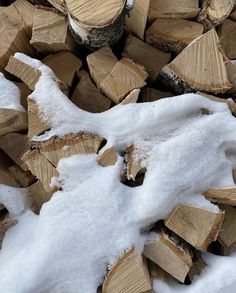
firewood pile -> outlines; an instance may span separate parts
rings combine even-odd
[[[78,0],[65,0],[35,1],[18,0],[0,7],[0,71],[21,90],[21,104],[26,111],[0,108],[0,184],[27,189],[35,213],[39,214],[43,204],[51,199],[58,187],[51,183],[53,178],[58,176],[57,166],[60,159],[69,157],[76,154],[98,154],[97,161],[99,165],[105,167],[114,165],[117,161],[117,153],[113,147],[104,148],[104,139],[95,133],[75,133],[59,137],[53,137],[46,141],[36,141],[35,139],[53,126],[41,118],[39,105],[30,97],[42,73],[15,53],[23,53],[39,60],[52,69],[58,80],[58,85],[63,92],[77,107],[92,113],[101,113],[120,104],[151,102],[184,93],[197,93],[211,100],[221,103],[227,103],[232,115],[236,114],[234,99],[236,95],[236,56],[236,13],[234,0],[176,0],[174,4],[172,0],[134,0],[134,4],[121,0],[86,1]],[[129,249],[108,267],[106,276],[100,289],[104,293],[112,293],[125,292],[129,293],[152,292],[151,282],[153,278],[168,282],[174,279],[183,284],[189,284],[196,275],[204,274],[205,263],[201,256],[202,252],[208,251],[218,255],[228,255],[236,248],[236,186],[217,188],[213,187],[203,193],[204,197],[221,208],[218,212],[186,204],[178,205],[168,217],[148,228],[153,234],[153,240],[145,245],[141,259],[137,254],[134,247]],[[120,179],[123,184],[134,188],[142,184],[148,167],[145,163],[145,154],[134,145],[127,145],[124,157],[126,168]],[[17,222],[10,218],[5,206],[1,204],[0,217],[0,242],[3,242],[5,232]],[[236,171],[231,171],[236,182]],[[207,109],[202,109],[202,113],[208,115]],[[1,6],[7,2],[0,1]]]

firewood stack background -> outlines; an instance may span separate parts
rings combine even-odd
[[[197,93],[217,102],[228,104],[233,116],[236,114],[234,99],[236,95],[236,44],[236,13],[234,0],[212,0],[208,1],[188,0],[134,0],[133,5],[122,0],[85,1],[67,0],[33,1],[17,0],[12,3],[5,1],[0,1],[0,35],[0,71],[21,90],[21,103],[26,112],[2,108],[0,112],[0,183],[11,186],[27,188],[32,201],[32,209],[39,214],[42,205],[51,198],[57,187],[50,185],[52,178],[58,176],[57,166],[60,159],[76,154],[98,153],[98,163],[103,167],[114,165],[117,159],[117,154],[113,148],[103,151],[104,139],[94,134],[84,133],[52,138],[44,142],[34,142],[34,137],[47,131],[51,126],[42,119],[36,102],[29,97],[42,73],[14,54],[20,52],[40,60],[52,69],[58,79],[58,85],[61,89],[75,105],[88,112],[99,113],[121,104],[150,102],[185,93]],[[205,191],[204,196],[210,201],[219,206],[221,211],[217,212],[185,204],[180,205],[166,218],[149,228],[157,234],[156,238],[145,246],[142,259],[138,258],[134,249],[127,250],[109,269],[101,289],[105,293],[128,292],[126,293],[152,292],[151,280],[155,278],[169,282],[172,278],[183,284],[190,284],[194,276],[201,274],[205,264],[201,257],[201,252],[209,251],[219,255],[229,255],[236,247],[236,186],[217,189],[213,187]],[[142,184],[146,169],[136,156],[140,151],[133,144],[126,148],[125,160],[127,168],[120,181],[132,188]],[[17,223],[9,217],[7,209],[1,204],[0,227],[2,241],[6,230]],[[207,115],[207,109],[202,109],[203,113]],[[236,182],[236,173],[232,171]]]

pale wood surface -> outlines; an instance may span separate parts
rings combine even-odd
[[[222,48],[223,48],[224,52],[229,59],[236,59],[236,22],[229,19],[226,19],[219,28],[218,30],[218,34]]]
[[[23,131],[28,129],[27,114],[26,112],[22,112],[18,111],[12,109],[0,108],[0,135],[3,135],[12,132]]]
[[[33,18],[34,14],[35,6],[30,3],[30,2],[23,0],[16,0],[13,4],[16,9],[21,16],[22,16],[23,20],[26,25],[29,36],[31,37],[32,32]]]
[[[103,167],[107,167],[110,166],[115,165],[118,159],[117,153],[113,147],[111,147],[102,152],[102,149],[99,153],[97,160],[98,164]]]
[[[203,193],[205,197],[209,200],[213,202],[235,206],[236,206],[236,188],[234,187],[229,187],[227,188],[220,188],[210,189]]]
[[[139,97],[140,91],[140,89],[135,89],[131,91],[123,100],[120,104],[124,105],[132,103],[137,103]]]
[[[224,218],[224,212],[216,212],[198,207],[193,206],[184,204],[177,206],[176,208],[165,221],[165,225],[179,236],[185,240],[200,251],[206,251],[210,243],[216,240],[222,223]]]

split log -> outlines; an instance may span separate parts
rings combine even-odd
[[[192,265],[193,264],[191,254],[187,247],[179,245],[175,240],[162,231],[160,235],[158,233],[155,240],[145,245],[143,253],[146,257],[159,266],[179,281],[184,283],[186,277],[189,272]]]
[[[131,91],[123,100],[120,104],[124,105],[132,103],[137,103],[139,97],[140,91],[140,89],[135,89]]]
[[[224,52],[229,59],[236,59],[236,22],[229,19],[226,19],[219,28],[218,30],[218,34],[222,48],[223,48]]]
[[[202,9],[199,15],[198,20],[198,21],[202,23],[206,29],[210,29],[215,26],[223,22],[229,15],[233,9],[235,4],[235,0],[203,0]]]
[[[197,252],[192,259],[193,263],[188,273],[188,277],[190,281],[193,281],[194,278],[202,273],[202,271],[206,268],[207,264],[204,261],[199,253]]]
[[[28,103],[27,99],[28,97],[32,92],[27,85],[23,82],[14,82],[14,83],[20,90],[21,95],[20,98],[20,102],[23,107],[27,110],[28,108]]]
[[[220,188],[210,189],[203,193],[206,198],[211,201],[214,202],[221,204],[225,204],[233,206],[236,206],[236,188],[234,187],[229,187],[227,188]]]
[[[160,78],[166,85],[171,87],[176,93],[185,93],[195,91],[201,91],[215,94],[220,93],[224,93],[230,89],[231,85],[228,79],[223,56],[219,48],[219,40],[214,28],[196,39],[191,43],[170,63],[162,69]]]
[[[143,40],[147,21],[148,14],[149,10],[150,0],[135,0],[133,4],[133,6],[128,16],[126,16],[126,30],[131,33]]]
[[[171,97],[174,95],[171,93],[162,91],[152,88],[145,88],[144,91],[142,98],[142,102],[152,102],[161,99],[169,97]]]
[[[227,73],[228,77],[229,80],[232,85],[232,86],[227,93],[232,94],[230,95],[236,96],[236,63],[233,63],[229,60],[228,59],[225,63]]]
[[[196,248],[201,251],[206,251],[210,243],[216,240],[222,223],[224,218],[224,212],[216,212],[202,208],[184,204],[182,204],[177,207],[165,221],[165,225],[172,231]]]
[[[173,4],[173,0],[150,0],[150,5],[148,17],[148,22],[150,23],[154,21],[155,19],[160,18],[177,18],[190,19],[194,19],[199,14],[200,10],[199,5],[199,1],[197,0],[175,0]]]
[[[33,138],[33,137],[41,134],[46,131],[50,129],[50,127],[40,116],[39,110],[36,102],[32,99],[29,99],[28,97],[28,138]]]
[[[33,176],[29,170],[24,170],[17,165],[15,164],[13,165],[11,165],[8,169],[9,171],[17,182],[19,183],[20,187],[27,187],[34,183],[36,181],[34,176]]]
[[[115,165],[118,159],[117,153],[113,147],[111,147],[106,149],[105,150],[105,151],[100,150],[97,160],[98,164],[103,167],[107,167],[110,166]]]
[[[145,292],[151,290],[151,286],[149,274],[146,260],[138,257],[133,249],[131,249],[123,255],[111,268],[106,277],[102,289],[102,293],[112,293],[116,292],[129,293]]]
[[[229,18],[233,20],[234,21],[236,21],[236,9],[234,9],[229,16]]]
[[[0,7],[0,66],[0,71],[3,71],[8,61],[10,56],[17,52],[21,52],[30,55],[34,55],[34,49],[30,45],[29,41],[29,37],[27,27],[24,22],[22,16],[18,12],[13,4],[7,7]]]
[[[96,84],[98,88],[100,84],[105,79],[112,70],[118,61],[118,60],[110,48],[110,47],[106,46],[87,56],[87,61],[90,73],[91,76]]]
[[[10,165],[9,161],[3,151],[0,148],[0,184],[2,184],[15,187],[20,187],[19,183],[16,180],[10,172],[9,169]]]
[[[71,87],[73,83],[75,76],[76,72],[77,72],[81,69],[82,65],[82,64],[81,60],[71,53],[72,52],[63,51],[52,55],[50,55],[43,59],[43,63],[52,69],[57,78],[66,84]]]
[[[39,9],[35,9],[33,24],[32,37],[30,41],[31,45],[38,51],[43,54],[48,54],[65,50],[70,51],[76,51],[76,46],[72,37],[70,34],[65,18],[61,15],[49,10],[41,9],[37,8]]]
[[[14,132],[23,131],[28,129],[27,117],[27,113],[25,112],[17,111],[12,109],[0,108],[0,135],[4,135],[8,133]]]
[[[108,44],[111,45],[115,44],[120,38],[123,32],[123,25],[125,17],[125,13],[126,7],[125,8],[126,0],[86,0],[88,1],[80,0],[65,0],[65,6],[68,13],[68,18],[71,31],[74,38],[79,44],[85,45],[91,48],[99,48]]]
[[[80,80],[76,86],[71,98],[71,100],[75,105],[84,110],[90,112],[94,113],[98,113],[103,112],[107,110],[111,107],[111,101],[101,93],[99,91],[92,81],[89,75],[86,71],[81,71],[78,75]]]
[[[13,4],[13,5],[21,16],[22,16],[24,22],[26,26],[26,27],[29,37],[31,37],[32,33],[33,19],[35,8],[36,7],[27,1],[23,0],[16,0]]]
[[[59,11],[65,15],[67,14],[66,10],[65,9],[64,0],[48,0],[49,3]]]
[[[146,35],[146,39],[147,43],[165,52],[170,52],[179,53],[189,44],[203,33],[203,25],[192,21],[181,19],[164,19],[158,18],[160,19],[156,19],[149,29],[147,30]]]
[[[148,76],[144,68],[136,64],[132,60],[124,58],[118,62],[108,76],[100,83],[100,87],[103,93],[113,101],[117,104],[121,102],[125,97],[129,93],[134,89],[141,88],[146,85],[145,81]]]
[[[162,68],[167,64],[171,57],[169,53],[165,53],[148,45],[137,38],[131,35],[130,34],[126,40],[126,43],[124,49],[124,54],[123,52],[124,57],[128,57],[135,61],[135,62],[140,64],[144,66],[148,73],[151,80],[151,81],[155,81]]]

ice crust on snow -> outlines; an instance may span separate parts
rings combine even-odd
[[[107,145],[115,148],[119,155],[116,165],[104,168],[97,164],[97,155],[77,155],[60,161],[58,167],[59,177],[57,181],[62,185],[62,190],[55,193],[50,201],[43,205],[39,216],[32,213],[29,209],[19,208],[20,213],[15,212],[19,223],[7,232],[0,255],[0,289],[7,293],[55,292],[76,293],[95,293],[97,288],[102,282],[107,268],[123,251],[133,245],[140,254],[144,244],[152,235],[139,233],[143,228],[154,222],[164,218],[180,203],[187,203],[217,211],[217,207],[206,200],[201,193],[211,187],[233,186],[232,169],[236,167],[236,121],[229,111],[227,104],[214,102],[195,94],[187,94],[150,103],[119,105],[103,113],[96,114],[88,113],[76,107],[59,89],[54,75],[50,69],[28,57],[17,54],[16,58],[22,58],[35,65],[42,73],[41,77],[31,97],[36,101],[45,120],[50,122],[52,129],[42,136],[33,138],[39,140],[45,140],[54,135],[62,135],[84,131],[99,135],[107,139]],[[236,255],[226,258],[205,254],[205,260],[208,265],[204,274],[194,280],[193,285],[184,287],[176,284],[168,286],[158,281],[154,282],[157,293],[177,292],[181,291],[194,293],[203,292],[206,287],[208,293],[219,293],[223,290],[230,290],[236,286],[235,260]],[[124,167],[122,153],[127,146],[133,143],[147,154],[147,170],[143,185],[131,188],[120,183],[120,176]],[[7,205],[9,209],[17,209],[13,194],[8,199]],[[202,115],[202,108],[209,109],[210,115]],[[0,187],[0,195],[5,191]]]

